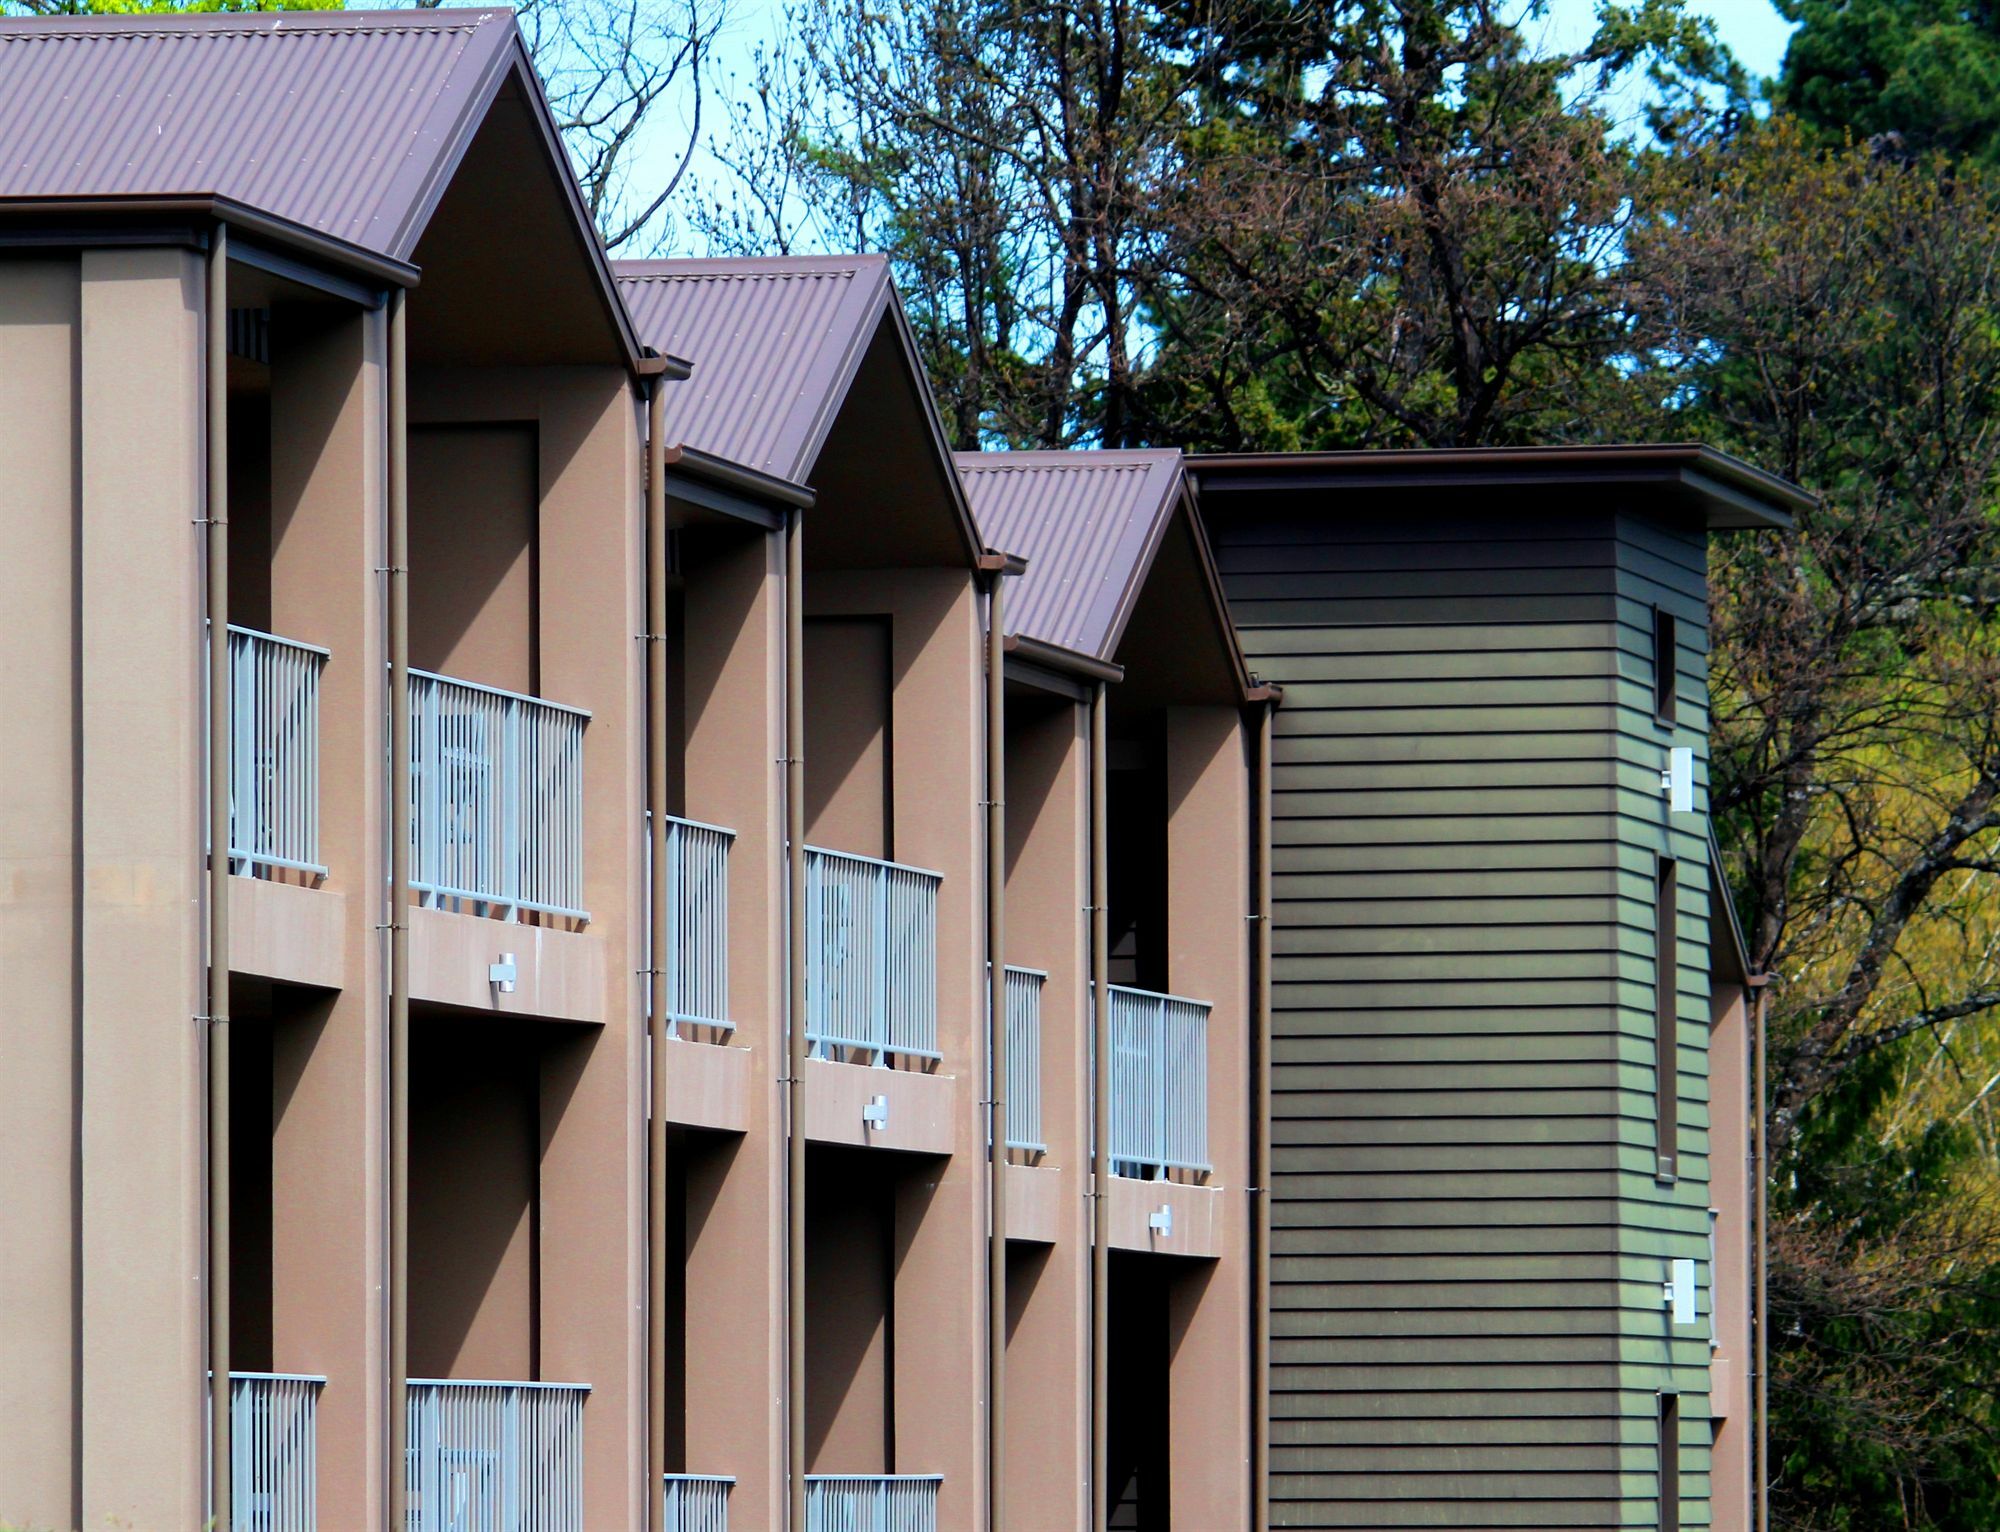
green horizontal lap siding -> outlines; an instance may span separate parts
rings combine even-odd
[[[1679,743],[1698,744],[1705,712],[1701,541],[1609,512],[1528,518],[1225,517],[1216,539],[1218,564],[1253,670],[1286,688],[1274,739],[1273,1522],[1282,1527],[1653,1527],[1657,1514],[1656,1390],[1683,1387],[1683,1525],[1706,1525],[1705,1329],[1669,1336],[1660,1299],[1667,1254],[1705,1254],[1705,901],[1694,815],[1673,842],[1680,869],[1683,1179],[1669,1190],[1657,1183],[1653,1117],[1654,857],[1669,844],[1658,780],[1668,736],[1653,719],[1652,605],[1665,600],[1680,622]]]

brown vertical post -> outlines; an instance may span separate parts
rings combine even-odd
[[[647,1427],[648,1447],[647,1523],[657,1532],[665,1527],[664,1485],[667,1396],[667,1340],[664,1295],[667,1276],[667,1121],[665,1112],[667,987],[664,961],[667,937],[667,716],[666,629],[667,533],[664,484],[663,437],[666,377],[653,378],[648,401],[646,456],[647,563],[647,704],[646,733],[650,841],[648,983],[649,1108],[648,1133],[649,1246]]]
[[[989,1067],[991,1078],[987,1449],[990,1532],[1004,1529],[1005,1385],[1007,1298],[1006,1255],[1007,1080],[1008,1060],[1004,912],[1006,853],[1004,806],[1005,793],[1003,571],[996,569],[990,575],[986,656],[986,834]]]
[[[232,1526],[230,1400],[230,1200],[231,1146],[230,1133],[229,935],[231,698],[228,622],[227,230],[218,222],[211,236],[206,273],[206,548],[208,672],[208,1013],[208,1353],[210,1433],[210,1513],[218,1529]]]
[[[390,1120],[388,1183],[389,1219],[389,1452],[385,1475],[392,1527],[402,1527],[406,1516],[407,1459],[409,1119],[409,933],[411,784],[408,691],[408,592],[407,331],[404,293],[400,289],[390,295],[389,330],[387,479],[388,483],[388,544],[390,852],[390,1054],[387,1073]]]
[[[1254,1267],[1252,1290],[1252,1486],[1253,1532],[1267,1532],[1270,1524],[1270,1386],[1272,1178],[1271,1075],[1272,1035],[1272,745],[1275,702],[1266,701],[1259,711],[1253,808],[1255,857],[1253,932],[1255,1062],[1252,1148]]]
[[[787,1291],[787,1433],[789,1532],[804,1532],[806,1512],[806,1372],[805,1339],[806,1141],[804,1077],[806,1060],[806,931],[803,600],[801,512],[794,507],[785,522],[785,703],[787,911]]]
[[[1106,1532],[1108,1517],[1108,1441],[1110,1177],[1110,1042],[1108,984],[1108,878],[1106,684],[1099,681],[1090,701],[1089,815],[1090,819],[1090,988],[1093,1037],[1092,1102],[1093,1121],[1091,1175],[1093,1206],[1091,1266],[1091,1394],[1092,1428],[1090,1490],[1093,1504],[1090,1523],[1095,1532]]]

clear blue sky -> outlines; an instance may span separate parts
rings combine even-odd
[[[1689,0],[1688,11],[1715,20],[1720,35],[1754,77],[1772,77],[1778,70],[1791,28],[1767,0]],[[752,48],[783,22],[783,0],[735,0],[735,13],[705,72],[710,90],[727,89],[732,73],[740,82],[748,77]],[[691,126],[692,95],[687,92],[660,116],[647,134],[646,156],[657,160],[664,176],[683,149]],[[1594,26],[1598,0],[1551,0],[1543,23],[1551,48],[1576,47]],[[687,206],[698,182],[719,172],[698,150],[680,201]],[[710,131],[721,115],[711,94],[702,130]],[[641,184],[654,178],[641,168],[634,177]],[[683,233],[678,253],[689,253]]]

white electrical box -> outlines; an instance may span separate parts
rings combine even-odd
[[[1674,1258],[1669,1261],[1669,1275],[1663,1289],[1663,1300],[1671,1308],[1672,1323],[1676,1325],[1688,1325],[1696,1322],[1696,1261],[1691,1258]]]
[[[1678,813],[1692,812],[1694,807],[1694,766],[1692,747],[1677,746],[1669,748],[1668,764],[1661,774],[1661,788],[1668,799],[1670,811]]]

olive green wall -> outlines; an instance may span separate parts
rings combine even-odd
[[[1392,505],[1321,495],[1233,497],[1211,516],[1219,564],[1252,669],[1285,688],[1275,742],[1273,1524],[1286,1527],[1654,1527],[1659,1516],[1658,1392],[1681,1392],[1682,1526],[1708,1525],[1705,802],[1671,817],[1658,782],[1670,742],[1705,751],[1704,535],[1603,506],[1405,499]],[[1678,856],[1681,1177],[1670,1185],[1655,1177],[1654,858]],[[1655,722],[1651,655],[1656,602],[1678,617],[1678,729]],[[1661,1297],[1670,1255],[1699,1258],[1699,1323],[1673,1328]]]

